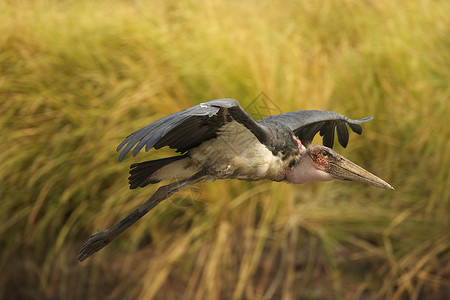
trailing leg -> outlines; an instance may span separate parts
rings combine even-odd
[[[206,170],[202,170],[189,177],[172,183],[161,187],[145,202],[133,211],[126,217],[110,228],[99,232],[91,236],[89,240],[85,242],[80,250],[78,258],[79,261],[83,261],[87,258],[107,245],[121,233],[136,222],[147,213],[162,201],[168,198],[173,194],[183,188],[199,182],[205,182],[214,180],[213,176],[207,174]]]

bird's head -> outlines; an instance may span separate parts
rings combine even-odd
[[[381,188],[392,190],[394,189],[391,185],[340,155],[328,147],[310,144],[306,149],[306,151],[302,156],[298,163],[286,172],[286,181],[293,183],[305,183],[315,181],[348,180],[353,181],[358,181],[363,183]]]

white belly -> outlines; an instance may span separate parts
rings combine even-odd
[[[231,178],[252,180],[269,179],[275,178],[278,174],[282,172],[283,166],[281,158],[274,156],[270,150],[265,146],[246,128],[241,124],[234,121],[223,126],[218,134],[217,138],[212,139],[205,142],[190,151],[190,156],[194,163],[203,166],[207,166],[213,170],[217,177]]]

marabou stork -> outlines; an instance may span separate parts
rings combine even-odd
[[[289,112],[271,116],[256,121],[233,99],[219,99],[200,104],[164,117],[131,134],[118,146],[117,151],[121,151],[119,161],[123,160],[128,152],[133,148],[133,157],[145,146],[145,152],[153,148],[158,149],[167,146],[176,150],[181,155],[133,164],[131,166],[129,181],[131,189],[156,183],[164,179],[185,178],[161,187],[144,203],[120,222],[108,229],[94,234],[81,248],[78,259],[82,261],[105,246],[126,229],[159,203],[180,189],[198,182],[206,182],[221,179],[236,179],[254,181],[266,179],[274,181],[285,181],[296,184],[318,181],[343,180],[357,181],[381,188],[394,190],[389,184],[338,154],[332,150],[336,128],[339,143],[346,148],[349,137],[347,125],[358,135],[362,132],[361,124],[372,119],[371,117],[353,120],[331,111],[310,110]],[[323,138],[323,146],[311,144],[312,139],[319,132]]]

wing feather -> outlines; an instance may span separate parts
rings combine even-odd
[[[347,127],[344,122],[337,122],[337,126],[338,140],[341,145],[345,148],[347,146],[349,138],[349,135]]]
[[[334,140],[335,133],[335,129],[333,124],[331,123],[326,123],[322,126],[322,130],[320,130],[320,135],[323,136],[323,145],[332,148]]]

